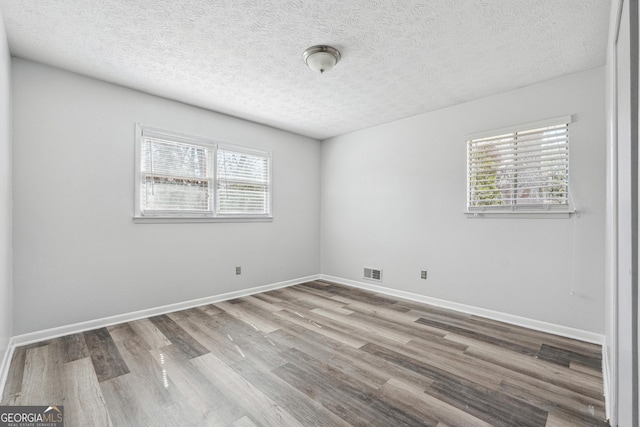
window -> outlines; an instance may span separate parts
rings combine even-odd
[[[269,160],[268,156],[240,151],[234,148],[220,148],[217,152],[217,210],[219,214],[229,215],[242,214],[268,214],[269,198]]]
[[[250,219],[269,218],[271,213],[270,153],[222,144],[212,141],[185,136],[137,125],[136,130],[136,218],[156,219],[160,218],[207,219],[211,220],[239,218]]]
[[[474,135],[467,140],[467,212],[549,212],[569,211],[569,132],[570,116],[541,122]]]

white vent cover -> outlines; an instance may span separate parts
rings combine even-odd
[[[382,281],[382,271],[381,269],[377,269],[365,267],[364,270],[364,278],[377,281]]]

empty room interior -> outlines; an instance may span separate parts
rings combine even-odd
[[[169,1],[0,0],[0,427],[40,407],[70,426],[397,426],[639,426],[638,241],[638,2],[634,0],[363,0]]]

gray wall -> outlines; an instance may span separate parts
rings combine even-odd
[[[319,173],[320,145],[318,141],[112,85],[20,59],[13,59],[14,116],[14,310],[15,334],[25,333],[303,277],[319,273]],[[273,151],[273,223],[134,224],[134,122],[190,134]],[[235,266],[242,266],[243,275],[235,276]]]
[[[0,14],[0,363],[7,349],[9,340],[12,335],[12,316],[13,310],[12,297],[12,184],[11,121],[11,102],[10,69],[11,63],[3,20]]]
[[[362,268],[366,266],[383,268],[382,286],[597,333],[603,334],[605,175],[605,69],[592,70],[324,141],[322,147],[321,257],[322,273],[350,280],[362,281]],[[464,216],[466,185],[465,134],[546,119],[572,113],[574,122],[571,126],[571,192],[579,214],[568,219],[469,219]],[[420,279],[420,269],[427,269],[430,277],[425,281]]]

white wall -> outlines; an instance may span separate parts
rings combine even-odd
[[[637,239],[638,223],[638,186],[637,178],[638,164],[637,137],[638,115],[638,75],[632,64],[637,67],[638,55],[638,4],[627,0],[614,0],[612,4],[612,13],[610,21],[611,31],[609,42],[607,83],[609,107],[608,115],[610,130],[608,141],[609,167],[607,172],[609,204],[607,228],[607,258],[608,264],[606,313],[606,358],[609,366],[605,366],[605,380],[610,379],[605,385],[609,391],[609,410],[612,426],[638,425],[638,329],[637,325],[638,307],[638,243]]]
[[[632,181],[631,143],[630,130],[631,121],[630,112],[630,94],[629,15],[628,1],[624,1],[625,5],[619,31],[619,41],[616,47],[617,116],[618,188],[618,281],[617,285],[618,293],[617,309],[618,319],[618,370],[627,374],[618,376],[618,389],[619,421],[621,425],[632,425],[631,410],[633,397],[632,388],[632,332],[632,288],[633,284],[632,271],[633,267],[632,256],[632,190],[636,187]]]
[[[112,85],[20,59],[13,59],[14,116],[14,251],[15,335],[134,311],[317,274],[319,270],[319,175],[320,145],[318,141]],[[134,122],[273,151],[273,223],[134,224]],[[242,266],[243,275],[235,276],[235,266]]]
[[[617,348],[618,254],[618,182],[617,109],[617,57],[616,42],[619,26],[619,10],[622,0],[614,0],[611,7],[607,53],[606,76],[607,147],[606,166],[606,182],[607,186],[606,221],[605,231],[606,239],[605,251],[606,255],[605,262],[605,299],[604,303],[605,313],[605,339],[603,351],[603,378],[606,401],[606,412],[612,426],[617,425],[617,402],[618,382],[616,377],[617,369]]]
[[[11,136],[11,98],[10,73],[11,61],[2,17],[0,13],[0,371],[3,357],[5,355],[12,332],[12,226],[11,222],[12,212],[12,169]]]
[[[321,253],[322,274],[363,282],[362,266],[383,268],[383,286],[601,334],[604,330],[603,308],[604,290],[605,136],[604,67],[327,140],[322,144]],[[469,219],[464,216],[466,184],[465,134],[545,119],[573,113],[571,129],[571,189],[580,215],[567,219]],[[420,280],[420,269],[428,269],[428,281]]]

